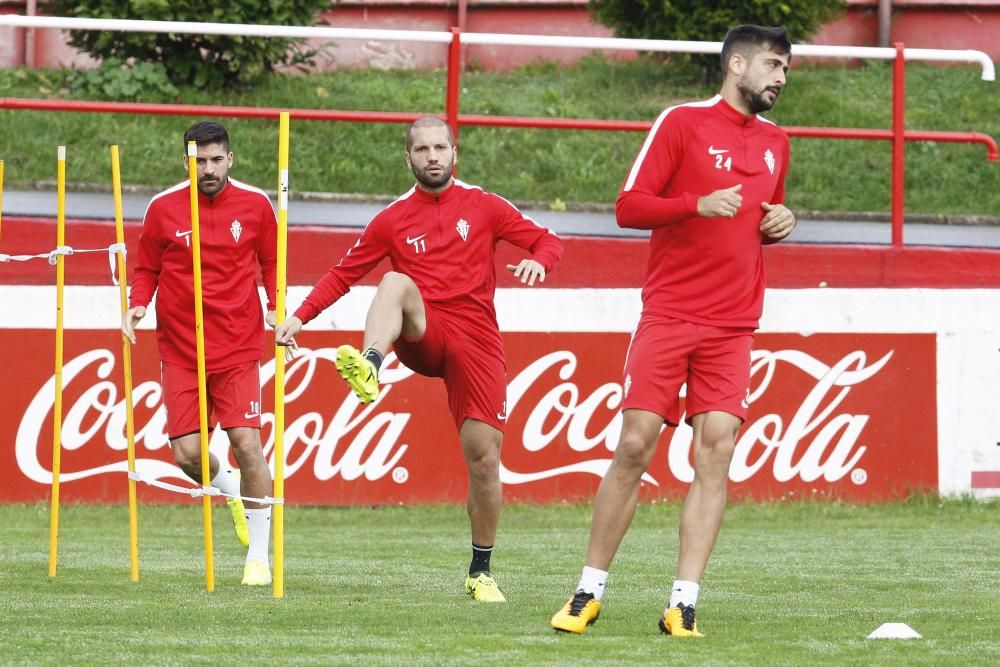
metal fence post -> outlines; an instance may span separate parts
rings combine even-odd
[[[451,127],[457,146],[459,130],[459,123],[458,119],[461,65],[461,43],[460,39],[461,31],[460,27],[452,27],[450,31],[452,36],[448,52],[446,100],[446,112],[447,122]]]
[[[903,246],[903,230],[905,203],[905,70],[904,43],[897,41],[894,45],[896,53],[893,63],[892,106],[892,126],[891,205],[892,246],[897,247]]]

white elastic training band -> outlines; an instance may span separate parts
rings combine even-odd
[[[213,487],[188,487],[172,484],[155,479],[149,479],[138,473],[128,471],[128,479],[135,481],[142,482],[150,486],[177,493],[189,495],[193,498],[204,496],[219,496],[229,498],[233,498],[265,505],[283,504],[284,499],[275,498],[268,496],[261,498],[226,494]]]
[[[117,267],[116,254],[120,252],[125,261],[127,254],[126,244],[122,243],[115,243],[107,247],[111,276],[113,285],[118,286]]]
[[[5,263],[15,261],[27,261],[35,259],[48,259],[53,253],[40,253],[42,254],[30,255],[18,255],[0,254],[0,263]]]
[[[74,254],[74,249],[69,246],[58,246],[48,254],[48,264],[55,266],[57,263],[57,256],[60,255],[68,256]]]
[[[119,285],[115,255],[120,252],[125,258],[127,251],[125,243],[115,243],[106,248],[86,249],[75,249],[70,246],[58,246],[50,252],[33,255],[12,255],[0,253],[0,263],[7,263],[17,261],[21,262],[36,259],[46,259],[50,265],[55,266],[59,255],[68,256],[76,254],[100,252],[108,252],[112,283],[116,286]]]

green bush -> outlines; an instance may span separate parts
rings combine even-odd
[[[102,60],[112,58],[127,62],[161,63],[175,85],[189,84],[203,88],[223,86],[248,87],[278,67],[304,67],[313,62],[318,50],[307,48],[300,40],[197,34],[104,32],[92,31],[71,31],[70,44]],[[312,25],[319,13],[330,8],[331,0],[217,0],[209,4],[196,0],[52,0],[49,4],[51,14],[87,18],[109,18],[282,25]]]
[[[710,41],[722,41],[726,33],[731,27],[742,24],[785,25],[793,44],[805,41],[814,34],[822,24],[837,16],[847,6],[844,0],[589,0],[589,11],[599,22],[613,29],[616,36],[628,38]],[[718,58],[713,56],[683,57],[672,56],[674,60],[692,62],[711,78],[719,78]]]
[[[170,100],[179,96],[179,91],[169,79],[165,66],[160,63],[136,62],[127,65],[117,58],[106,58],[99,67],[87,70],[74,70],[67,77],[66,84],[73,93],[81,93],[87,97],[123,101],[134,101],[140,98],[147,100]]]

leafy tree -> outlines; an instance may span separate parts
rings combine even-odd
[[[102,60],[111,59],[128,62],[161,63],[174,84],[192,84],[199,87],[248,86],[280,67],[304,67],[313,62],[318,50],[306,47],[300,40],[199,34],[72,31],[70,44]],[[107,18],[282,25],[312,25],[319,13],[330,8],[330,0],[217,0],[207,3],[196,0],[50,0],[49,9],[50,14],[86,18]]]
[[[825,23],[837,16],[846,6],[846,0],[590,0],[588,5],[591,13],[599,22],[613,29],[616,36],[630,38],[708,41],[722,41],[728,29],[739,24],[784,25],[793,44],[807,40]],[[718,77],[718,57],[700,56],[690,59],[707,74]]]

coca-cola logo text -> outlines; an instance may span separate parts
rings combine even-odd
[[[780,483],[792,480],[836,482],[848,476],[855,483],[864,483],[866,474],[860,465],[868,449],[863,437],[871,415],[841,410],[846,397],[885,368],[894,354],[891,350],[870,364],[865,350],[853,350],[831,364],[797,349],[755,350],[752,356],[751,418],[740,434],[729,476],[738,483],[763,474]],[[618,381],[607,381],[585,392],[575,378],[579,370],[577,353],[561,348],[529,362],[508,384],[508,428],[500,477],[505,484],[520,485],[577,474],[600,477],[606,473],[620,434],[622,389]],[[286,404],[290,409],[310,393],[332,396],[334,401],[306,401],[306,406],[327,405],[326,410],[301,409],[285,428],[285,477],[306,473],[322,483],[331,479],[406,482],[411,479],[406,464],[416,414],[383,406],[413,374],[390,355],[380,376],[384,388],[377,402],[363,406],[339,384],[336,394],[321,386],[316,377],[333,368],[335,350],[331,348],[304,349],[286,370]],[[69,360],[63,371],[64,386],[76,396],[63,419],[61,445],[68,452],[105,447],[119,454],[125,450],[125,405],[115,380],[116,356],[108,349],[93,349]],[[159,383],[147,380],[134,387],[133,401],[151,415],[136,427],[136,452],[159,453],[159,457],[137,456],[135,469],[147,479],[186,479],[161,451],[168,445]],[[51,484],[51,472],[43,462],[41,433],[52,417],[55,378],[51,377],[33,395],[18,426],[15,447],[17,465],[24,476],[40,484]],[[779,412],[755,413],[752,405],[766,395],[778,375],[801,374],[810,384],[800,403]],[[683,425],[670,434],[666,469],[676,481],[690,482],[695,474],[691,465],[691,430]],[[62,469],[61,480],[67,482],[127,470],[123,455],[112,462],[76,470]],[[274,414],[262,414],[265,453],[273,469]],[[228,442],[223,432],[214,432],[209,446],[217,455],[226,456]],[[663,469],[652,465],[643,480],[654,487],[664,484]],[[274,361],[262,366],[261,386],[273,383]],[[561,447],[569,450],[553,465],[549,449]],[[531,404],[525,397],[540,396]]]

